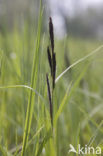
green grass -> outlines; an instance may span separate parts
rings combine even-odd
[[[54,127],[52,132],[49,110],[49,103],[47,94],[46,73],[50,71],[47,56],[48,35],[41,32],[42,26],[42,9],[40,9],[40,15],[38,21],[38,25],[34,31],[34,27],[29,28],[29,24],[26,23],[21,33],[16,27],[13,32],[8,32],[4,35],[0,33],[0,156],[15,156],[19,155],[32,156],[68,156],[69,144],[73,144],[76,149],[79,142],[83,147],[86,144],[96,147],[98,145],[103,147],[103,126],[102,122],[103,116],[103,72],[102,68],[103,64],[103,49],[102,42],[94,40],[89,40],[71,37],[61,40],[55,39],[55,49],[57,61],[57,69],[56,78],[68,68],[68,61],[72,65],[70,69],[64,73],[56,83],[56,88],[55,88],[53,101],[54,107]]]
[[[42,9],[40,6],[40,13],[39,17],[40,15],[38,22],[39,20],[38,24],[38,28],[37,37],[36,41],[34,54],[33,65],[32,69],[31,82],[31,88],[35,88],[36,87],[37,77],[38,71],[39,55],[40,39],[41,35],[40,37],[41,32],[41,28],[42,16]],[[30,96],[29,94],[28,104],[26,116],[25,126],[24,133],[23,141],[22,154],[20,155],[24,156],[25,154],[26,147],[28,140],[29,134],[30,132],[32,119],[34,106],[33,97],[36,98],[33,96],[33,92],[34,91],[30,90]]]

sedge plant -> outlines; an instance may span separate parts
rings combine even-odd
[[[49,29],[50,43],[50,48],[48,45],[47,49],[48,61],[50,69],[51,74],[50,72],[51,80],[51,86],[50,84],[48,74],[46,74],[46,78],[48,91],[49,103],[50,110],[50,114],[52,129],[53,127],[53,94],[55,87],[55,83],[56,69],[56,55],[54,51],[54,31],[52,19],[50,16],[49,21]]]

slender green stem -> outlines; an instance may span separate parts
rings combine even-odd
[[[26,116],[25,127],[23,140],[23,144],[21,156],[24,156],[25,154],[26,146],[27,144],[30,131],[32,119],[33,113],[34,102],[32,102],[33,98],[33,92],[31,89],[30,91],[27,110]],[[42,16],[42,12],[43,14],[41,6],[41,0],[40,2],[40,11],[38,23],[38,27],[37,38],[35,48],[35,50],[33,62],[32,74],[31,79],[31,88],[33,88],[36,84],[37,77],[37,73],[38,61],[39,63],[38,59],[38,55],[40,44],[40,38],[41,30]]]

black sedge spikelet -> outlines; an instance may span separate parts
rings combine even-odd
[[[54,30],[52,20],[51,16],[49,19],[49,31],[50,39],[51,43],[52,53],[54,52]]]
[[[51,76],[52,74],[52,59],[49,47],[48,45],[47,50],[48,60],[51,71]]]
[[[56,57],[54,51],[54,31],[52,19],[50,16],[49,21],[49,33],[50,37],[51,47],[52,53],[50,53],[50,50],[48,46],[47,50],[48,56],[48,60],[50,67],[52,79],[52,85],[54,90],[55,86],[55,82],[56,68]]]
[[[57,54],[53,53],[53,67],[51,68],[53,68],[52,72],[53,70],[53,76],[52,74],[53,78],[53,90],[55,87],[55,81],[56,69],[56,55]]]
[[[49,102],[50,110],[50,114],[52,129],[53,127],[53,96],[55,85],[56,70],[56,55],[54,51],[54,35],[53,26],[52,19],[50,16],[49,21],[49,30],[50,40],[51,46],[49,47],[48,45],[47,49],[47,53],[49,65],[51,73],[51,79],[52,77],[51,82],[52,85],[50,86],[48,75],[47,73],[46,77],[47,87]]]
[[[53,126],[53,112],[52,99],[51,95],[50,86],[48,75],[49,74],[46,74],[46,78],[48,91],[49,102],[50,108],[49,106],[50,110],[51,123]]]

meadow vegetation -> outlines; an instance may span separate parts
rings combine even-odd
[[[70,68],[55,84],[55,88],[53,94],[53,117],[51,120],[48,93],[48,89],[46,77],[47,72],[51,83],[50,69],[48,61],[47,50],[47,45],[51,46],[49,35],[49,27],[46,34],[42,32],[42,9],[40,13],[37,27],[31,27],[26,23],[23,29],[20,31],[16,28],[11,32],[1,33],[0,36],[0,156],[15,156],[19,155],[32,156],[68,156],[69,144],[73,144],[76,149],[79,142],[82,146],[89,145],[96,147],[99,145],[102,149],[103,141],[103,92],[103,49],[102,42],[97,40],[89,39],[74,38],[70,36],[60,40],[55,37],[55,48],[54,52],[56,53],[56,78],[67,68],[77,61],[91,53],[93,54]],[[96,48],[96,52],[92,53]]]

